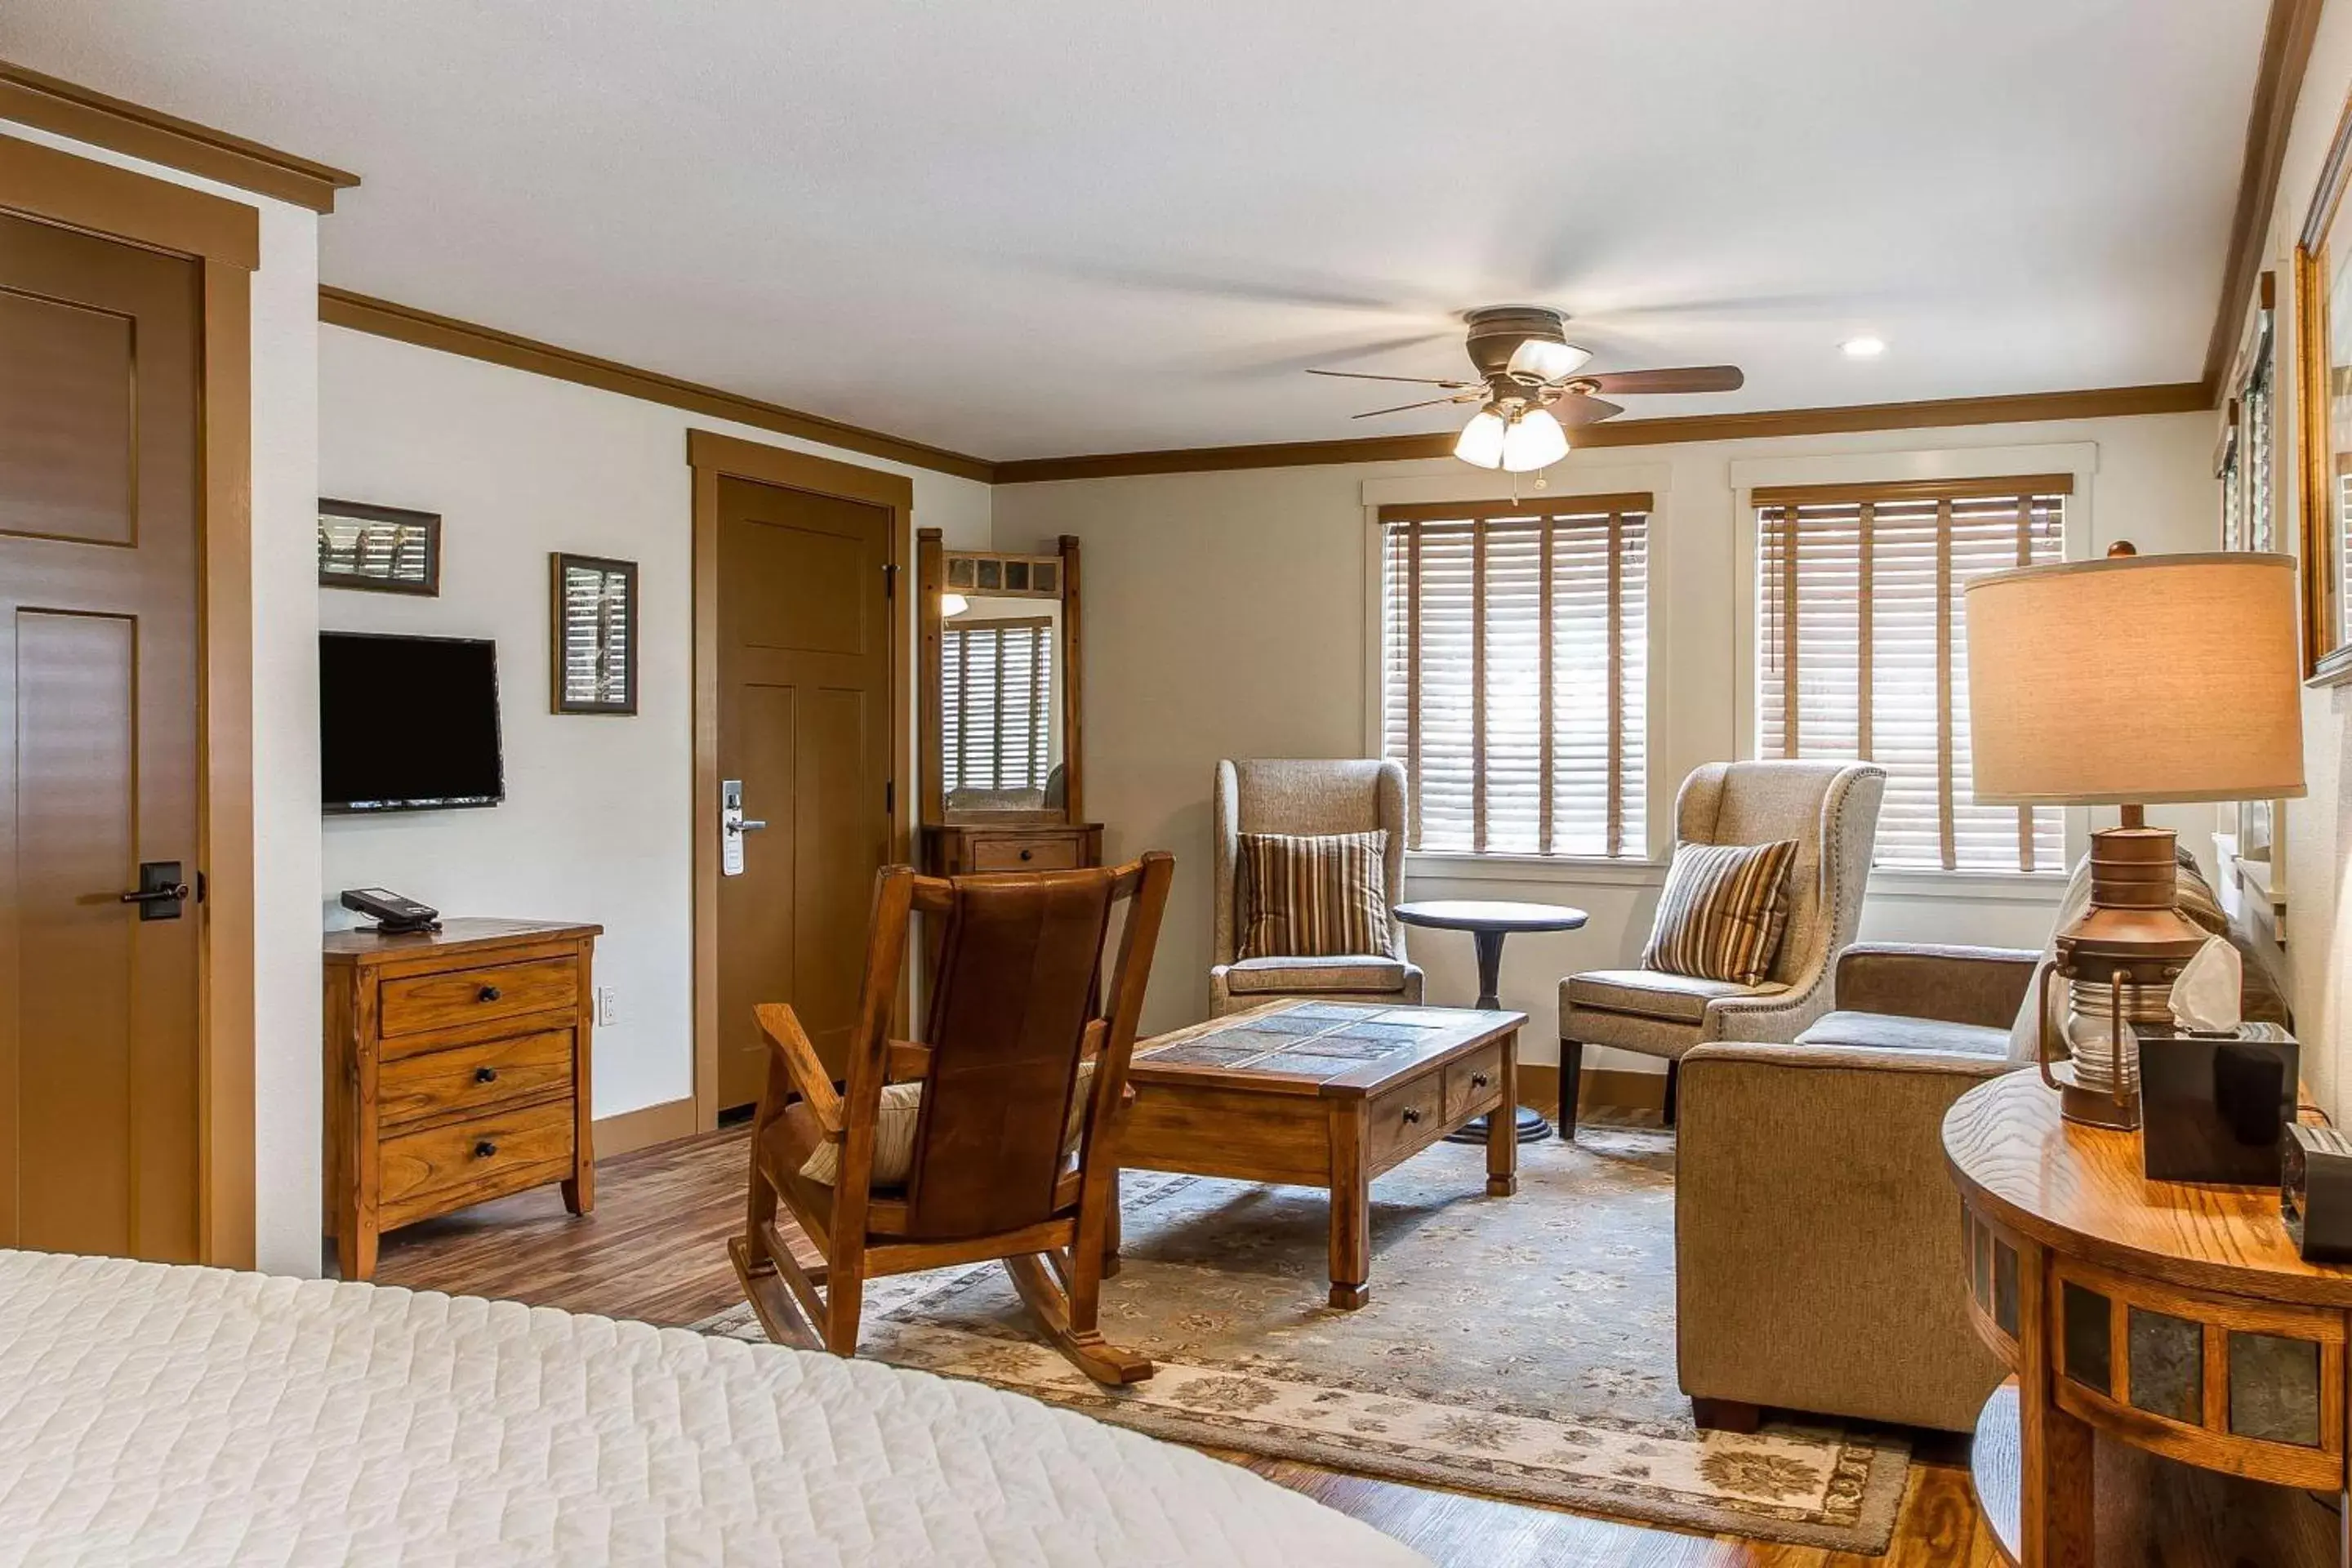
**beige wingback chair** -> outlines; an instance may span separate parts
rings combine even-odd
[[[1423,972],[1407,961],[1402,922],[1393,921],[1386,952],[1330,957],[1267,957],[1236,959],[1241,930],[1236,868],[1242,832],[1312,835],[1385,830],[1384,899],[1391,910],[1402,898],[1406,819],[1405,774],[1396,763],[1368,760],[1224,760],[1217,763],[1213,790],[1213,936],[1211,999],[1213,1016],[1286,996],[1416,1005],[1423,1000]]]
[[[1865,763],[1757,761],[1703,765],[1686,777],[1676,801],[1676,844],[1757,844],[1793,838],[1800,847],[1789,874],[1789,916],[1780,949],[1767,980],[1754,986],[1639,969],[1594,971],[1568,976],[1560,984],[1562,1132],[1571,1135],[1582,1046],[1604,1046],[1667,1058],[1665,1121],[1675,1121],[1678,1060],[1702,1041],[1790,1042],[1830,1007],[1835,958],[1856,936],[1885,784],[1885,771]]]

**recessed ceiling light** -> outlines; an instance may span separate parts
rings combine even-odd
[[[1852,359],[1871,359],[1882,355],[1887,348],[1885,341],[1877,337],[1864,335],[1847,340],[1841,345],[1843,354]]]

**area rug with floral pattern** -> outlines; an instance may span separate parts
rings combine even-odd
[[[1153,1378],[1124,1390],[1102,1390],[1037,1340],[1007,1275],[992,1262],[870,1283],[860,1353],[897,1364],[986,1382],[1177,1441],[1302,1460],[1348,1471],[1759,1539],[1875,1555],[1886,1549],[1902,1493],[1909,1449],[1883,1433],[1775,1425],[1751,1436],[1697,1431],[1675,1383],[1672,1134],[1650,1129],[1585,1127],[1578,1142],[1523,1145],[1518,1194],[1486,1197],[1483,1148],[1439,1143],[1373,1184],[1371,1302],[1351,1312],[1327,1306],[1328,1210],[1321,1192],[1134,1171],[1125,1176],[1123,1269],[1104,1286],[1103,1332],[1158,1363]],[[703,1331],[757,1341],[762,1335],[747,1305],[695,1325]]]

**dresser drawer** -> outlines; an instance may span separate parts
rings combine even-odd
[[[571,1090],[575,1038],[569,1029],[541,1032],[430,1051],[385,1060],[379,1069],[377,1102],[379,1120],[387,1126],[485,1110],[512,1102],[540,1099]]]
[[[1501,1081],[1501,1045],[1496,1042],[1447,1066],[1444,1076],[1444,1117],[1450,1126],[1490,1107],[1499,1099]]]
[[[532,1013],[576,1007],[578,1001],[578,961],[571,956],[386,980],[382,983],[379,1004],[381,1035],[388,1037],[445,1029]]]
[[[972,869],[980,872],[1066,869],[1077,868],[1081,863],[1078,841],[1069,835],[973,838],[970,847]]]
[[[384,1228],[571,1175],[576,1130],[573,1101],[566,1098],[499,1111],[419,1131],[385,1136],[381,1142],[378,1218]]]
[[[1446,1129],[1443,1112],[1444,1088],[1441,1074],[1434,1071],[1391,1089],[1368,1102],[1364,1141],[1368,1163],[1376,1171],[1386,1167],[1436,1141]]]

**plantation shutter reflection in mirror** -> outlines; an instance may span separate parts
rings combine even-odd
[[[634,562],[559,553],[552,555],[553,711],[569,714],[635,714],[636,710],[636,605],[637,566]]]
[[[2063,812],[2057,807],[1977,806],[1971,800],[1964,589],[1971,579],[1990,573],[2063,561],[2068,474],[1976,480],[1759,488],[1751,497],[1758,514],[1757,756],[1874,761],[1888,773],[1873,864],[1895,868],[2063,872]]]
[[[1051,767],[1054,620],[1047,616],[947,625],[941,638],[942,787],[946,789],[1044,790]]]
[[[1612,858],[1646,856],[1646,532],[1653,499],[1647,493],[1383,507],[1382,752],[1408,773],[1408,848],[1433,853]]]

